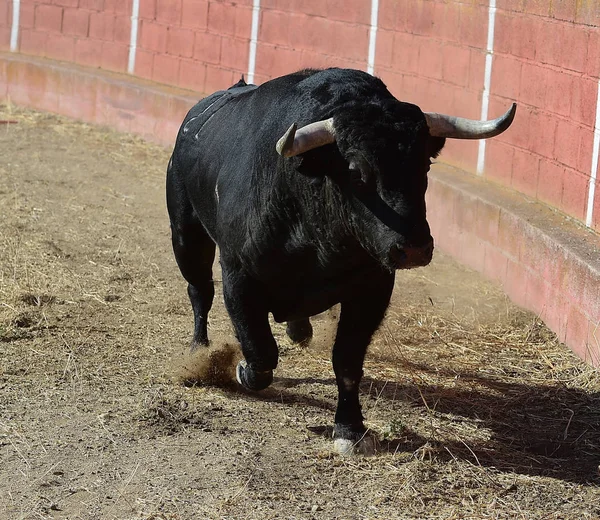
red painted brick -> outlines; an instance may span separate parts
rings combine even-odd
[[[220,64],[225,67],[228,68],[241,71],[246,70],[248,62],[248,54],[249,50],[247,41],[228,37],[224,37],[221,41],[221,55]]]
[[[469,72],[469,81],[468,85],[471,90],[475,90],[482,91],[484,83],[485,61],[486,57],[483,51],[476,49],[471,49],[471,58]]]
[[[191,29],[183,29],[175,27],[169,27],[167,38],[167,53],[178,56],[187,57],[192,57],[194,48],[195,34]]]
[[[501,10],[512,11],[522,12],[524,10],[525,0],[498,0],[496,4],[497,9]]]
[[[521,101],[533,106],[543,108],[547,89],[549,88],[548,81],[548,72],[550,69],[542,67],[535,63],[524,62],[522,67],[521,84],[520,97]]]
[[[20,9],[19,21],[20,29],[27,28],[33,28],[35,25],[35,5],[31,3],[23,3],[22,1]],[[12,7],[12,1],[9,5]],[[11,11],[12,14],[12,8]]]
[[[62,7],[77,7],[78,5],[78,0],[52,0],[52,4]]]
[[[396,0],[395,13],[395,22],[394,27],[396,31],[403,32],[412,32],[412,22],[409,17],[409,12],[412,0]]]
[[[221,57],[221,37],[217,35],[209,33],[196,33],[193,56],[197,59],[205,63],[219,64]]]
[[[561,20],[570,22],[574,22],[575,20],[577,9],[577,2],[569,1],[562,1],[553,1],[551,5],[550,15],[557,20]]]
[[[63,61],[74,61],[75,42],[73,36],[64,36],[60,34],[50,34],[44,51],[44,55],[50,58]]]
[[[494,53],[496,53],[495,59],[498,54],[506,54],[508,55],[512,53],[513,40],[515,39],[516,35],[513,31],[513,21],[516,16],[512,13],[498,10],[495,16],[494,41]]]
[[[536,61],[544,64],[548,64],[579,72],[584,72],[586,68],[586,62],[588,46],[589,32],[576,25],[561,23],[550,23],[546,24],[545,30],[539,31],[536,46]]]
[[[426,38],[417,38],[420,46],[418,64],[418,71],[420,75],[435,79],[442,79],[442,71],[443,63],[442,46],[441,42]]]
[[[207,75],[205,87],[206,92],[209,93],[218,90],[227,88],[239,79],[231,70],[224,69],[217,66],[207,65]]]
[[[375,63],[377,67],[391,67],[393,61],[394,41],[394,33],[391,31],[383,30],[379,30],[377,34]]]
[[[497,140],[510,143],[523,149],[529,149],[531,141],[533,137],[532,126],[532,116],[533,110],[529,107],[525,105],[519,107],[517,111],[518,115],[515,119],[509,130],[504,134],[498,137]],[[507,109],[507,101],[495,99],[491,100],[488,115],[489,119],[497,117]],[[549,143],[552,147],[554,142]]]
[[[495,53],[492,66],[491,91],[493,94],[514,100],[519,99],[519,93],[520,89],[522,61],[516,59],[512,56],[507,56]]]
[[[79,0],[78,4],[78,8],[98,12],[103,10],[104,0]],[[141,4],[153,2],[155,0],[145,0],[145,2],[141,2]]]
[[[591,170],[593,147],[594,133],[592,128],[582,128],[580,132],[581,142],[580,140],[579,156],[577,165],[577,169],[581,172],[585,173],[589,173]]]
[[[286,46],[289,44],[290,22],[290,14],[278,11],[267,10],[262,12],[262,18],[260,26],[259,41],[262,42]]]
[[[128,62],[129,49],[128,45],[116,42],[103,42],[102,46],[101,67],[105,69],[120,72],[126,71]]]
[[[535,197],[537,190],[540,162],[539,156],[527,151],[515,148],[513,162],[513,168],[511,180],[511,187],[531,197]]]
[[[36,6],[35,13],[35,29],[49,31],[60,32],[62,27],[62,23],[63,9],[60,7],[52,5],[46,5],[42,4]]]
[[[529,247],[529,245],[524,245],[523,234],[519,228],[520,221],[518,217],[506,210],[502,210],[499,217],[499,221],[497,242],[493,244],[504,252],[505,256],[515,261],[519,260],[521,253],[521,249]]]
[[[550,14],[551,0],[525,0],[525,5],[524,10],[527,14],[531,14],[545,16],[549,16]]]
[[[595,117],[596,105],[598,94],[598,84],[597,80],[584,77],[578,77],[573,83],[571,93],[571,108],[570,117],[575,121],[593,127],[595,122]]]
[[[394,47],[392,59],[392,63],[393,69],[399,72],[417,73],[419,69],[419,46],[420,40],[411,34],[399,33],[394,34]]]
[[[62,29],[64,35],[73,35],[87,37],[89,28],[89,12],[81,9],[72,9],[66,8],[64,11]]]
[[[129,45],[131,37],[131,19],[128,17],[120,16],[115,17],[114,37],[114,41],[118,43]]]
[[[485,249],[484,266],[483,273],[489,278],[503,285],[505,284],[507,273],[508,259],[500,249],[490,244],[485,244],[484,249]]]
[[[385,68],[380,68],[376,67],[375,72],[378,77],[382,80],[390,92],[395,96],[401,98],[404,92],[403,83],[403,75],[395,72],[391,69]]]
[[[114,41],[115,15],[110,13],[92,13],[90,14],[89,37],[95,39],[99,39],[105,41]]]
[[[245,39],[248,41],[251,37],[252,15],[252,10],[251,8],[238,5],[235,14],[235,31],[234,33],[237,38]]]
[[[577,24],[581,24],[593,26],[597,26],[600,18],[600,5],[598,2],[590,1],[584,2],[577,2],[577,11],[575,20]]]
[[[589,175],[583,175],[579,172],[573,169],[567,168],[565,174],[563,193],[560,209],[566,213],[580,220],[584,220],[588,193]]]
[[[540,200],[553,206],[559,207],[562,199],[563,185],[565,173],[565,166],[558,164],[551,161],[541,161],[536,197]]]
[[[541,19],[536,19],[535,17],[519,16],[515,16],[511,24],[512,52],[516,56],[533,60],[535,57],[538,38],[538,33],[546,28],[546,26]]]
[[[346,0],[322,0],[326,2],[327,8],[326,15],[328,19],[348,22],[354,24],[370,25],[371,11],[371,2],[358,2],[354,1],[350,2]]]
[[[183,88],[190,89],[200,93],[204,93],[204,86],[206,78],[206,65],[195,60],[190,60],[182,59],[180,64],[179,73],[178,85]]]
[[[556,138],[554,150],[554,159],[561,163],[572,168],[577,168],[579,153],[581,142],[582,130],[579,125],[568,120],[559,120],[557,124]]]
[[[157,15],[157,0],[144,0],[140,2],[139,11],[139,18],[142,20],[146,20],[148,21],[155,20]],[[188,2],[191,0],[185,0]]]
[[[147,79],[152,79],[152,74],[154,57],[154,53],[146,51],[139,48],[136,50],[135,67],[134,73],[138,76]]]
[[[333,45],[331,55],[338,56],[353,60],[362,61],[366,63],[367,59],[369,42],[369,27],[362,25],[354,25],[343,23],[337,23],[334,27],[332,41]]]
[[[525,306],[527,302],[527,295],[526,291],[527,283],[527,278],[529,274],[528,270],[520,263],[508,260],[507,264],[506,279],[504,285],[504,289],[509,298],[514,301],[518,305]]]
[[[552,292],[549,285],[540,277],[534,271],[529,274],[526,279],[526,307],[531,310],[541,315],[543,319],[547,319],[549,313],[548,304],[553,301],[557,301],[548,298],[549,294]]]
[[[600,74],[600,28],[596,27],[589,32],[587,57],[586,68],[586,73],[590,76],[597,78]],[[600,4],[598,4],[599,8],[600,10]]]
[[[436,28],[434,25],[434,20],[435,6],[434,2],[427,0],[416,2],[409,2],[408,7],[408,19],[412,33],[423,36],[432,37],[436,37]]]
[[[182,11],[182,0],[156,0],[156,20],[159,22],[170,25],[179,25],[181,21]]]
[[[396,8],[397,2],[393,0],[380,0],[379,4],[378,19],[378,30],[384,29],[385,30],[394,30],[395,26]]]
[[[296,0],[298,6],[297,10],[293,9],[288,1],[280,1],[274,8],[283,11],[294,11],[310,15],[323,17],[327,17],[327,5],[325,1],[321,0]]]
[[[567,321],[569,304],[564,299],[559,291],[551,287],[546,287],[546,298],[544,302],[542,302],[542,308],[540,312],[542,318],[547,325],[555,332],[558,339],[562,342],[566,342]]]
[[[460,19],[461,15],[461,8],[459,3],[445,3],[443,14],[445,23],[440,27],[438,27],[439,31],[439,36],[444,40],[462,45],[464,44],[461,39],[460,25],[461,21]],[[486,22],[486,29],[487,27],[487,20]]]
[[[558,120],[554,115],[539,111],[533,111],[530,116],[529,133],[529,143],[527,148],[536,153],[546,158],[550,158],[554,157],[554,150]]]
[[[480,241],[478,237],[471,233],[467,232],[459,232],[457,244],[457,258],[458,258],[469,267],[478,271],[483,272],[485,268],[485,261],[486,251],[485,244]]]
[[[96,40],[92,40],[85,38],[76,40],[74,52],[75,52],[74,59],[75,63],[91,67],[95,67],[100,65],[100,61],[102,49],[102,43]]]
[[[324,35],[332,33],[332,24],[327,19],[302,15],[303,14],[293,14],[290,20],[290,46],[295,49],[312,50],[326,52],[336,44],[331,39],[325,38]]]
[[[485,48],[487,43],[488,23],[488,8],[475,5],[471,3],[465,3],[460,5],[460,41],[465,45],[477,48]]]
[[[60,114],[76,119],[87,121],[93,121],[95,117],[97,99],[98,81],[96,77],[75,74],[66,74],[61,77],[58,104],[58,109]]]
[[[594,196],[592,218],[592,228],[596,231],[600,232],[600,179],[597,178],[595,187]]]
[[[126,16],[130,17],[132,12],[132,0],[104,0],[104,10],[119,15]]]
[[[22,29],[20,32],[20,44],[19,49],[21,53],[32,55],[40,55],[40,54],[46,46],[48,38],[48,33],[29,29]]]
[[[198,30],[207,28],[208,14],[208,8],[209,2],[206,0],[183,0],[181,25],[184,27],[189,27]]]
[[[234,35],[235,31],[235,23],[236,9],[235,5],[223,4],[225,3],[209,2],[208,19],[208,27],[210,32],[221,35]]]
[[[471,48],[455,46],[448,44],[442,48],[442,77],[444,81],[464,87],[468,86],[469,80],[469,73],[471,58]]]
[[[475,233],[478,238],[490,244],[496,244],[498,240],[500,219],[500,208],[494,205],[480,199],[476,200],[476,217],[474,222],[475,228]]]
[[[0,27],[10,27],[11,23],[12,15],[12,3],[6,2],[5,1],[4,5],[0,5]]]
[[[169,84],[173,85],[178,81],[180,64],[181,63],[180,58],[167,55],[157,55],[154,56],[154,61],[152,79],[160,83]]]
[[[577,307],[571,306],[568,310],[566,337],[566,343],[573,349],[576,354],[585,359],[588,352],[588,329],[589,321],[580,311]]]
[[[168,31],[166,26],[158,24],[157,23],[143,20],[140,24],[140,30],[139,47],[157,53],[165,53],[167,45],[167,37]]]
[[[269,78],[275,77],[290,73],[302,68],[301,58],[301,54],[290,49],[280,48],[265,43],[259,44],[257,49],[256,68],[257,73],[263,74]]]

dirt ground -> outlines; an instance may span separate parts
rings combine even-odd
[[[332,454],[331,430],[336,393],[329,357],[336,310],[315,318],[315,339],[306,349],[289,344],[280,325],[274,326],[282,355],[272,388],[253,396],[235,387],[183,386],[178,380],[193,325],[185,288],[172,256],[164,197],[164,174],[169,152],[131,137],[46,115],[0,106],[0,120],[16,120],[0,126],[0,519],[379,519],[537,518],[554,519],[600,518],[600,380],[599,373],[578,360],[533,316],[512,306],[497,288],[438,252],[430,267],[398,274],[393,305],[369,352],[361,392],[367,424],[381,441],[376,456],[343,458]],[[232,336],[218,285],[209,329],[216,346]]]

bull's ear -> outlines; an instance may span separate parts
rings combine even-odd
[[[441,152],[446,142],[446,139],[441,137],[429,137],[428,144],[428,156],[431,158],[437,158]]]

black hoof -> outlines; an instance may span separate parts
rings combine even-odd
[[[292,342],[297,343],[308,343],[313,335],[313,330],[312,326],[309,321],[304,322],[300,322],[288,323],[286,329],[286,333]]]
[[[273,370],[261,371],[255,371],[247,365],[246,361],[243,360],[238,363],[236,370],[236,378],[239,384],[245,388],[252,391],[258,391],[267,388],[273,381]]]

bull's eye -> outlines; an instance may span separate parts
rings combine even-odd
[[[369,181],[368,176],[364,175],[359,169],[353,168],[348,169],[349,180],[351,185],[355,190],[362,191],[366,191],[369,187]]]

